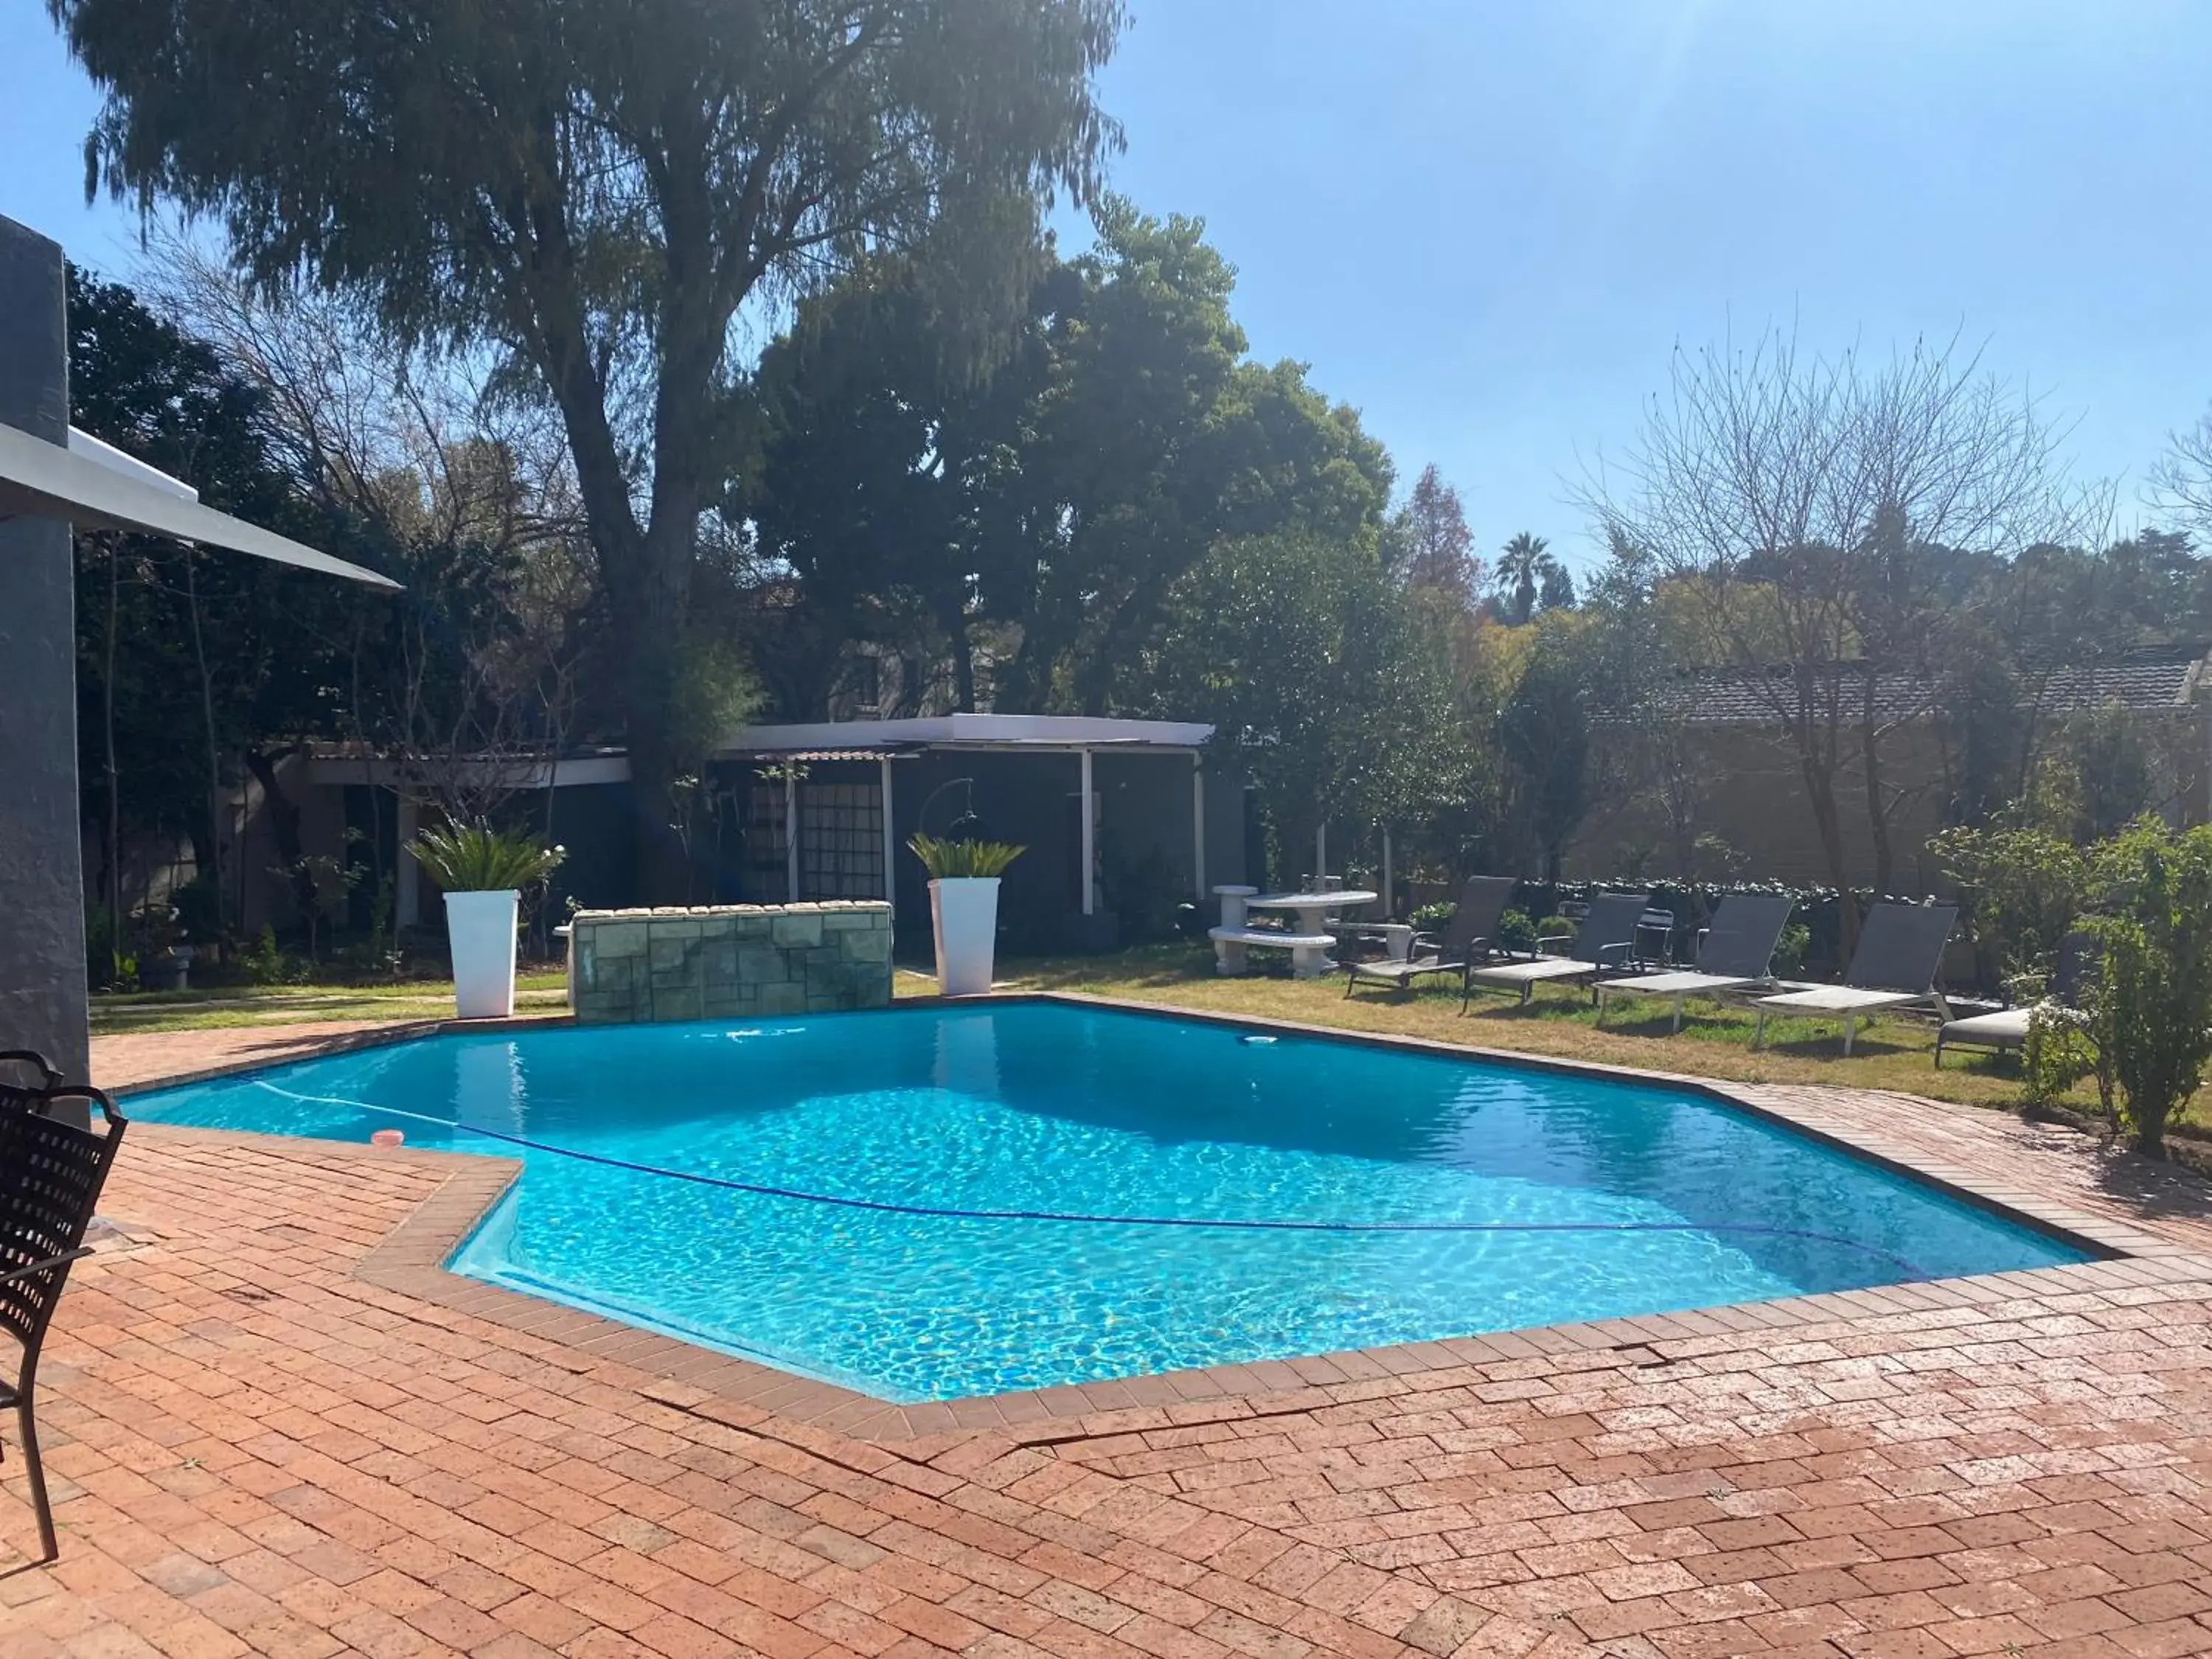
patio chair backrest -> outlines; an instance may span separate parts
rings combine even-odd
[[[1572,958],[1594,964],[1604,962],[1612,966],[1624,952],[1618,948],[1611,952],[1612,962],[1602,954],[1609,946],[1632,949],[1639,925],[1650,901],[1649,893],[1641,896],[1603,895],[1591,898],[1576,939],[1566,953]]]
[[[1925,994],[1933,989],[1944,951],[1959,915],[1957,906],[1879,903],[1866,916],[1844,983],[1856,989]]]
[[[1697,963],[1698,972],[1753,980],[1767,978],[1783,933],[1794,910],[1795,900],[1788,896],[1733,894],[1723,896],[1698,947]]]
[[[34,1108],[44,1091],[61,1082],[60,1075],[41,1053],[30,1050],[0,1050],[0,1110]]]
[[[1519,882],[1515,878],[1474,877],[1466,881],[1455,909],[1445,928],[1441,941],[1446,957],[1464,956],[1479,940],[1493,940]]]
[[[86,1086],[59,1085],[40,1091],[37,1107],[0,1111],[0,1328],[16,1337],[28,1356],[36,1352],[69,1273],[66,1261],[21,1278],[3,1276],[73,1251],[81,1245],[127,1123],[102,1091]],[[48,1115],[45,1108],[73,1101],[97,1106],[106,1121],[105,1133],[94,1133]]]

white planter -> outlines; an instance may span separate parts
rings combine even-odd
[[[508,1017],[514,1011],[518,922],[519,891],[508,890],[449,892],[444,899],[454,978],[458,1015],[464,1018]]]
[[[992,986],[1000,878],[967,878],[931,880],[930,884],[937,972],[941,994],[948,997],[988,994]]]

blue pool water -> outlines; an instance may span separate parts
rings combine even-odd
[[[519,1156],[525,1175],[453,1260],[454,1270],[902,1401],[961,1395],[2076,1261],[2070,1245],[1692,1093],[1299,1037],[1252,1041],[1218,1025],[1047,1004],[841,1015],[744,1025],[590,1028],[432,1038],[139,1097],[130,1109],[152,1120],[356,1141],[393,1126],[413,1145]],[[1158,1225],[1037,1215],[1305,1225]],[[973,1218],[862,1206],[1022,1213],[1021,1218]]]

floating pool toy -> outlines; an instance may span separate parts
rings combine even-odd
[[[404,1132],[397,1128],[387,1127],[375,1130],[369,1139],[374,1146],[382,1149],[399,1147],[404,1142]]]

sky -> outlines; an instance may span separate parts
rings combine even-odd
[[[1354,406],[1395,457],[1403,489],[1431,461],[1460,489],[1482,550],[1531,530],[1580,562],[1593,549],[1573,483],[1629,442],[1674,352],[1781,325],[1812,350],[1909,349],[1916,337],[1958,337],[2073,427],[2070,451],[2082,474],[2118,478],[2125,525],[2150,461],[2212,401],[2212,9],[2203,0],[1129,0],[1133,21],[1103,90],[1129,138],[1111,183],[1147,211],[1197,215],[1240,273],[1236,310],[1258,356],[1304,361],[1320,390]],[[31,0],[0,3],[0,210],[62,240],[82,261],[126,277],[137,256],[130,214],[82,204],[80,142],[98,100]]]

